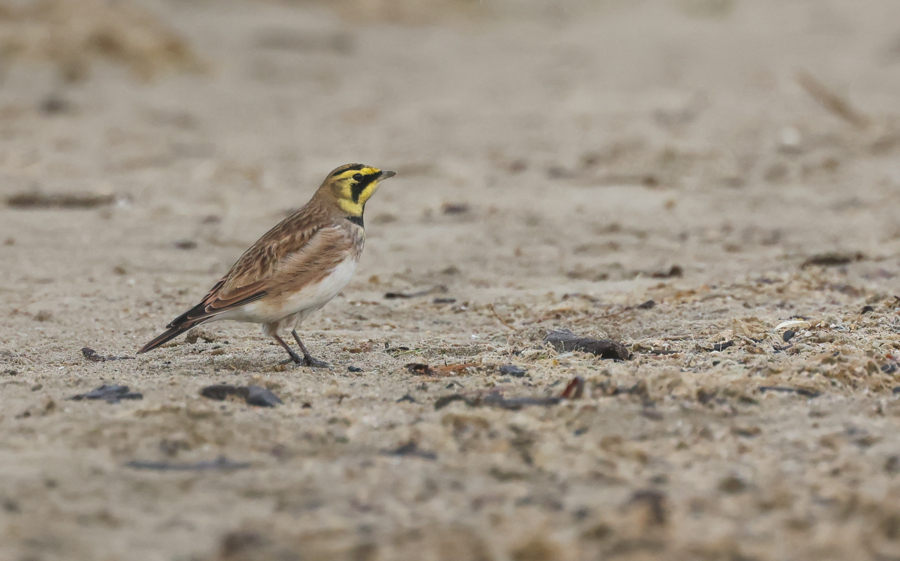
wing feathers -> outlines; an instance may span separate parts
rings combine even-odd
[[[267,292],[260,289],[264,283],[258,282],[242,287],[229,294],[220,294],[221,285],[217,284],[204,299],[201,303],[172,321],[167,327],[171,328],[190,323],[195,325],[222,313],[256,301],[266,296]]]

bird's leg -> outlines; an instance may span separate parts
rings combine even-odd
[[[303,359],[306,366],[320,368],[329,368],[328,363],[313,358],[307,350],[298,335],[295,328],[292,332],[293,337],[300,347],[303,353]]]
[[[291,358],[291,361],[297,364],[301,364],[304,362],[287,343],[276,333],[272,335],[281,346],[287,351]],[[304,351],[305,354],[305,348]]]

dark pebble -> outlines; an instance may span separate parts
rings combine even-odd
[[[656,306],[656,302],[652,300],[649,300],[637,306],[637,308],[642,309],[651,309],[655,307]]]
[[[204,397],[211,399],[220,401],[225,400],[228,396],[241,394],[240,389],[232,385],[213,385],[202,388],[200,393]]]
[[[82,351],[83,356],[87,359],[95,362],[99,362],[104,360],[97,352],[90,348],[84,347]]]
[[[437,460],[437,455],[433,452],[420,450],[416,442],[411,441],[393,450],[382,450],[382,454],[386,455],[397,456],[417,457],[422,459],[433,460]]]
[[[607,340],[601,340],[585,337],[579,337],[566,328],[550,332],[546,335],[543,341],[550,344],[558,351],[564,352],[579,351],[594,354],[604,359],[626,360],[630,359],[630,353],[623,343]]]
[[[243,398],[247,404],[256,406],[267,407],[272,407],[283,403],[278,396],[269,390],[258,386],[252,385],[245,387],[241,387],[223,384],[204,387],[200,392],[202,396],[211,399],[221,401],[225,400],[228,396],[238,396]]]
[[[731,431],[734,435],[743,437],[748,438],[753,438],[761,434],[762,432],[760,428],[756,426],[752,426],[750,427],[732,427]]]
[[[795,331],[791,330],[786,330],[783,334],[782,338],[784,342],[788,342],[796,335]]]
[[[363,372],[363,369],[359,367],[351,365],[352,366],[348,366],[348,371],[351,372]]]
[[[127,463],[126,466],[137,469],[151,470],[156,471],[195,471],[218,470],[228,470],[245,469],[250,467],[250,463],[239,462],[235,462],[223,456],[221,456],[215,460],[192,463],[172,463],[168,462],[132,461]]]
[[[900,458],[896,455],[892,455],[887,458],[884,465],[884,471],[890,474],[894,474],[900,472]]]
[[[861,309],[860,313],[863,314],[869,313],[874,311],[875,310],[873,306],[867,305]]]
[[[50,194],[39,192],[30,191],[11,195],[5,199],[8,207],[20,209],[37,208],[89,209],[113,204],[117,200],[115,195],[103,195],[88,193],[66,193]]]
[[[458,214],[464,214],[470,211],[470,206],[466,203],[446,203],[441,206],[443,214],[449,215]]]
[[[428,375],[433,374],[433,370],[427,364],[421,363],[410,363],[405,365],[405,367],[409,372],[413,374],[424,375]]]
[[[801,265],[801,270],[811,266],[837,266],[849,264],[857,261],[861,261],[865,259],[865,255],[860,252],[850,253],[845,253],[830,252],[816,255],[809,258]]]
[[[407,293],[397,292],[389,292],[383,295],[385,299],[409,299],[428,295],[437,292],[447,292],[447,287],[440,285],[432,288],[414,292]]]
[[[679,265],[674,265],[667,270],[659,271],[652,273],[651,276],[653,278],[658,278],[662,279],[667,278],[679,278],[683,276],[683,270]]]
[[[142,393],[130,392],[128,386],[110,385],[105,384],[89,392],[72,396],[70,400],[104,400],[108,403],[112,404],[117,403],[122,399],[139,400],[143,398]]]
[[[195,241],[187,239],[182,239],[174,242],[174,246],[179,249],[185,250],[189,250],[196,249],[198,244]]]
[[[439,410],[446,406],[455,401],[466,401],[465,395],[457,394],[451,394],[453,395],[442,396],[437,399],[434,404],[435,410]]]
[[[283,401],[275,394],[268,389],[253,385],[247,386],[247,393],[245,397],[246,403],[250,405],[265,407],[273,407],[279,404],[283,404]]]
[[[816,391],[804,388],[783,387],[773,386],[762,386],[758,388],[760,393],[768,392],[787,393],[795,393],[804,397],[815,398],[821,395],[821,392]]]
[[[41,101],[40,106],[41,111],[46,114],[59,114],[67,112],[70,108],[70,104],[65,100],[55,95],[51,95]]]
[[[890,362],[881,366],[880,370],[884,373],[891,374],[895,373],[898,369],[898,364],[894,362]]]
[[[564,168],[559,166],[551,166],[546,171],[548,178],[553,179],[559,179],[564,178],[571,174]]]
[[[629,504],[633,505],[642,504],[646,505],[651,516],[649,522],[655,525],[661,526],[666,524],[668,517],[668,501],[665,493],[655,489],[642,489],[634,492],[631,497]]]
[[[724,478],[720,480],[718,488],[721,491],[728,494],[737,494],[747,490],[747,484],[739,477],[733,475]]]
[[[237,530],[226,533],[222,538],[219,548],[219,556],[223,559],[239,559],[254,555],[254,552],[264,548],[266,544],[266,538],[260,534],[251,531],[243,530]]]
[[[656,421],[660,421],[664,419],[663,414],[653,408],[647,407],[642,409],[641,414],[645,418]]]
[[[103,356],[98,354],[97,352],[90,348],[85,347],[82,350],[83,357],[87,359],[94,362],[101,362],[119,360],[125,360],[132,359],[135,357],[121,356],[122,357],[114,356]]]
[[[500,373],[516,377],[524,377],[526,374],[526,370],[514,365],[504,365],[499,368]]]

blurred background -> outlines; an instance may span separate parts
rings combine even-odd
[[[523,277],[551,275],[561,279],[630,278],[679,266],[685,271],[746,261],[755,267],[828,249],[891,254],[900,235],[890,201],[900,180],[900,134],[894,109],[900,70],[900,44],[893,2],[689,0],[624,1],[372,0],[254,2],[55,0],[5,3],[1,14],[0,163],[4,193],[76,191],[113,194],[135,204],[127,226],[152,232],[149,242],[227,238],[304,202],[329,169],[355,160],[398,171],[398,177],[370,206],[371,236],[397,236],[372,251],[392,253],[391,272],[418,265],[439,245],[444,262],[465,260],[495,274],[517,266]],[[245,246],[264,230],[255,227],[233,243]],[[201,221],[205,216],[219,217],[215,232]],[[686,252],[678,264],[671,251]]]

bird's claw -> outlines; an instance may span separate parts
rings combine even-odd
[[[317,368],[330,368],[330,364],[326,362],[318,360],[307,354],[302,360],[302,364],[308,367]]]

